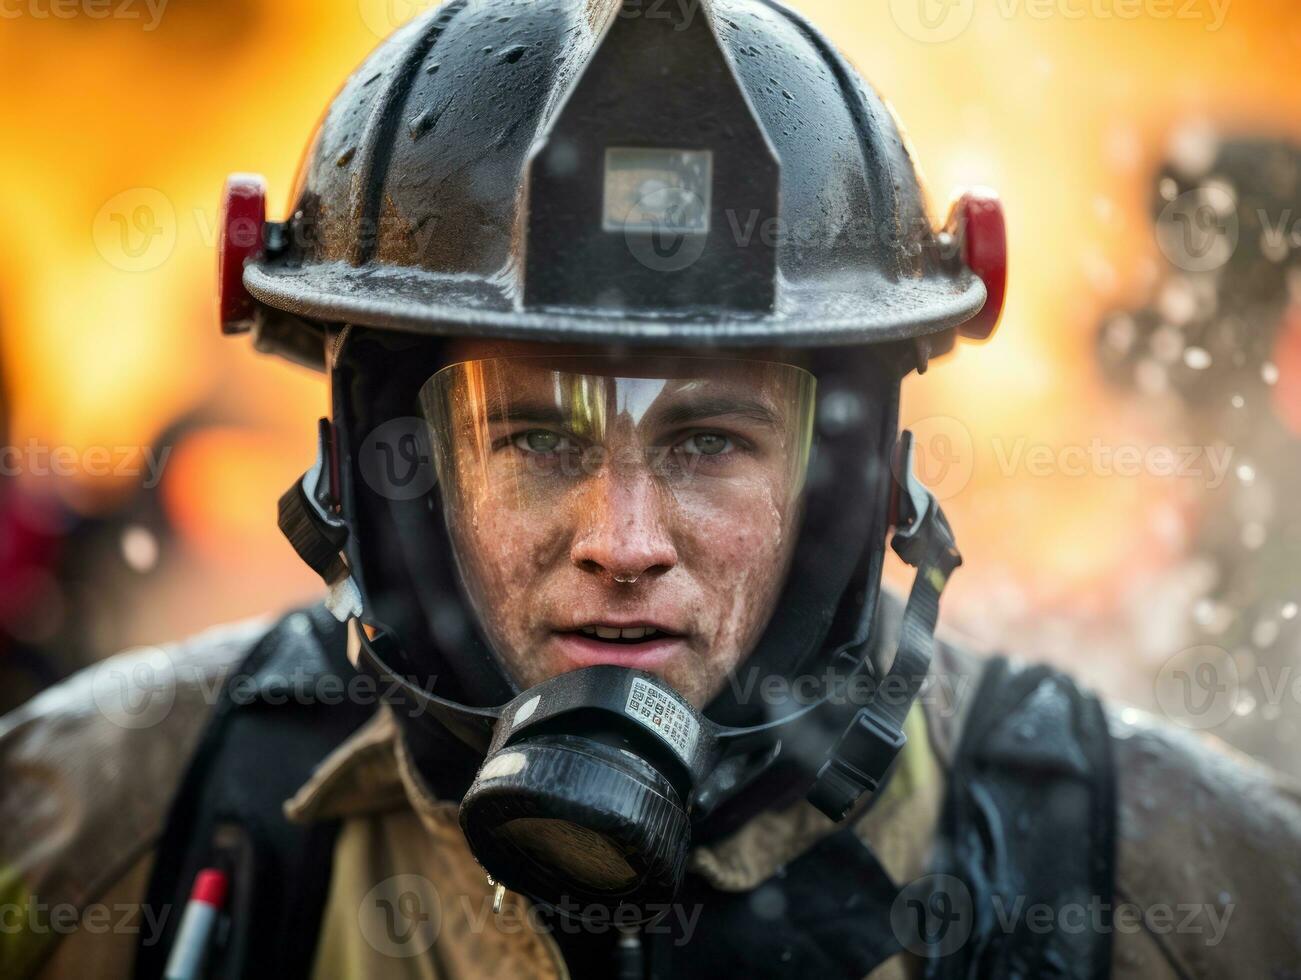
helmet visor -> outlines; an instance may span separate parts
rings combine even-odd
[[[797,366],[775,362],[693,357],[653,357],[634,361],[596,356],[522,357],[467,361],[444,368],[426,382],[419,396],[430,429],[449,527],[512,515],[535,530],[572,523],[583,511],[623,490],[650,504],[663,522],[739,519],[762,511],[766,518],[794,513],[803,488],[810,451],[815,387],[814,376]]]

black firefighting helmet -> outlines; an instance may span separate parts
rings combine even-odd
[[[691,836],[721,832],[775,798],[769,785],[794,786],[835,818],[878,784],[903,739],[900,728],[920,677],[905,683],[895,704],[762,706],[732,686],[700,714],[650,676],[622,668],[587,668],[523,692],[509,677],[470,612],[444,520],[428,431],[414,421],[422,385],[447,362],[445,341],[465,336],[600,346],[632,360],[647,348],[796,350],[817,379],[815,442],[792,567],[775,614],[746,665],[768,675],[885,676],[869,657],[886,534],[895,527],[895,548],[922,571],[891,672],[924,674],[939,588],[959,559],[942,516],[896,451],[899,379],[962,336],[989,337],[1003,302],[1005,247],[1000,204],[986,192],[961,197],[942,228],[932,227],[913,165],[891,113],[813,26],[776,0],[700,0],[684,6],[620,0],[455,0],[399,29],[350,77],[322,120],[302,166],[288,221],[267,224],[261,181],[241,175],[228,183],[221,250],[221,320],[225,332],[251,331],[259,348],[324,367],[331,375],[332,419],[323,421],[317,466],[281,500],[281,525],[300,554],[331,586],[335,613],[353,621],[354,652],[372,669],[397,678],[424,713],[404,726],[415,755],[440,758],[427,774],[438,791],[463,796],[462,823],[480,861],[504,883],[553,904],[560,894],[615,904],[673,894]],[[584,880],[563,858],[596,849],[619,855],[613,880]],[[619,769],[618,792],[597,798],[585,793]],[[455,750],[465,755],[464,778],[447,780]],[[393,464],[429,474],[393,480]],[[674,718],[673,738],[653,726]]]

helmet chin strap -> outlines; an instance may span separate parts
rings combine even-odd
[[[933,651],[940,596],[952,572],[963,563],[950,526],[934,495],[916,478],[913,468],[913,434],[904,430],[896,448],[893,469],[895,478],[890,522],[895,529],[890,543],[897,554],[917,571],[902,620],[897,650],[889,670],[876,686],[873,698],[858,710],[821,767],[807,799],[832,820],[842,821],[864,793],[876,791],[907,739],[902,728],[928,674]],[[857,662],[847,665],[850,676],[866,667],[867,658],[844,650],[837,658],[849,657]]]
[[[902,728],[929,671],[941,594],[951,574],[962,563],[951,528],[936,499],[913,474],[913,433],[903,432],[895,449],[890,524],[895,529],[890,543],[898,555],[917,570],[902,620],[896,653],[887,673],[867,686],[871,698],[855,700],[847,695],[847,686],[873,674],[867,639],[846,644],[831,657],[831,679],[815,703],[795,706],[762,725],[731,728],[700,718],[713,750],[698,772],[697,803],[706,813],[722,802],[728,788],[709,779],[711,771],[729,756],[748,751],[770,740],[777,730],[813,715],[834,721],[852,707],[854,713],[823,757],[808,795],[809,801],[832,820],[843,820],[866,793],[876,793],[907,738]],[[362,624],[362,599],[340,551],[348,533],[331,492],[333,445],[328,421],[322,419],[317,463],[280,500],[280,526],[300,555],[331,587],[330,611],[349,624],[349,656],[354,665],[386,682],[386,697],[435,720],[476,751],[486,750],[501,717],[530,692],[501,707],[473,707],[437,696],[393,669],[385,649],[398,641],[386,629]],[[721,782],[735,786],[735,772],[720,770]]]

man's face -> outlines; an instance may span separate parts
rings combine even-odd
[[[794,548],[811,425],[813,386],[811,375],[791,365],[753,360],[641,356],[616,362],[608,357],[501,357],[471,348],[457,355],[480,353],[436,375],[422,391],[422,404],[434,427],[448,523],[464,580],[488,638],[520,686],[527,687],[564,672],[601,663],[637,667],[659,675],[700,708],[753,648],[773,612]]]

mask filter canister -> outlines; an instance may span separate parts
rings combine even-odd
[[[628,907],[647,909],[671,901],[682,882],[690,840],[689,800],[697,769],[710,742],[696,713],[687,702],[652,675],[623,668],[598,666],[562,675],[524,693],[504,709],[486,759],[460,807],[460,822],[475,855],[494,880],[572,917],[581,918],[620,907],[622,916],[631,916]]]

